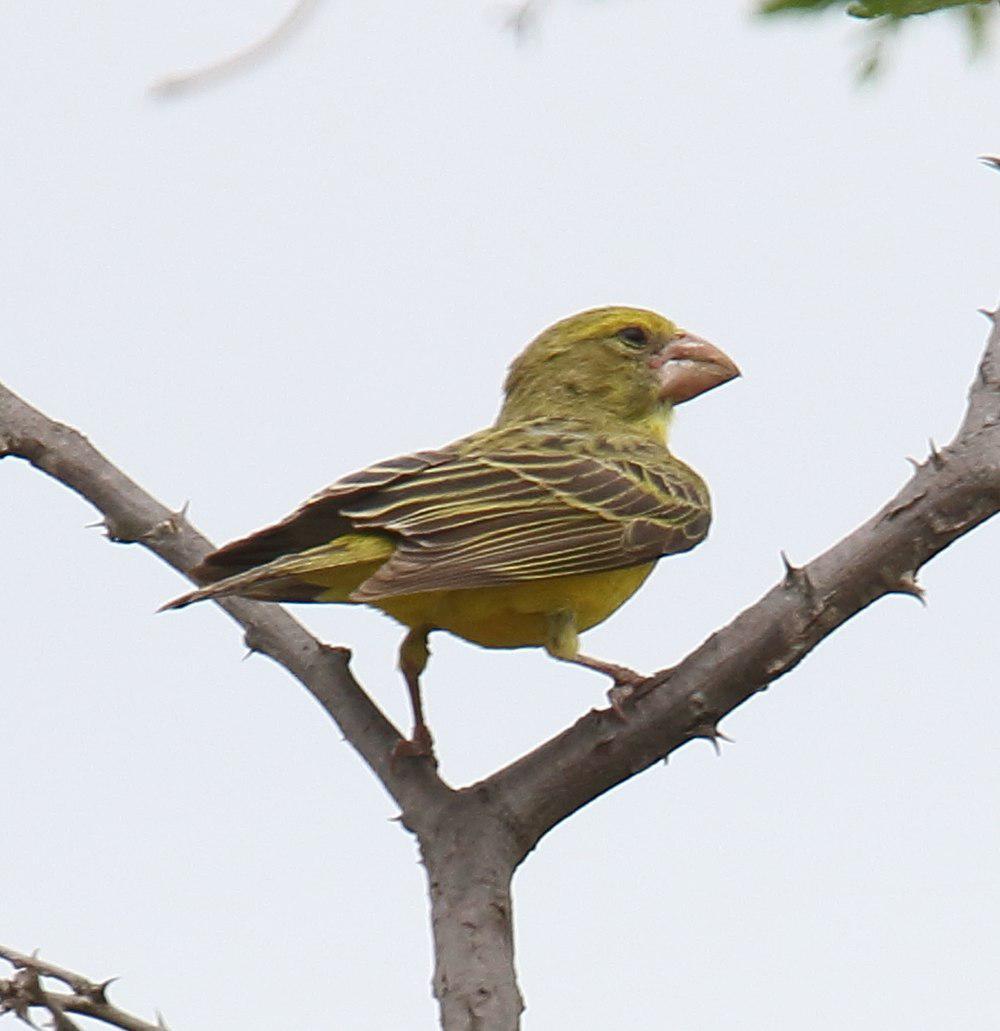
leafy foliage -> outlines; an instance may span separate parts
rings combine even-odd
[[[759,6],[761,13],[768,14],[796,11],[807,13],[820,11],[833,6],[844,7],[848,15],[864,19],[886,17],[898,19],[927,14],[941,10],[968,7],[967,16],[977,8],[992,4],[994,0],[764,0]]]
[[[942,11],[952,11],[962,18],[969,41],[970,52],[974,55],[984,50],[988,41],[987,34],[990,9],[997,10],[996,0],[759,0],[758,10],[761,15],[794,14],[817,14],[834,7],[841,7],[847,15],[870,22],[877,33],[870,48],[858,67],[861,80],[873,78],[882,68],[882,45],[887,34],[911,17],[931,14]]]

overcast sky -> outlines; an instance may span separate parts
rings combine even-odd
[[[585,638],[587,651],[646,671],[673,663],[777,580],[780,548],[805,561],[850,530],[903,484],[913,457],[953,435],[988,327],[975,308],[1000,300],[1000,178],[974,159],[1000,149],[1000,52],[969,65],[957,22],[933,17],[902,32],[882,81],[860,89],[852,78],[864,35],[845,17],[760,24],[747,3],[554,2],[524,46],[503,31],[503,5],[483,2],[323,2],[284,49],[249,73],[167,101],[145,94],[152,79],[226,54],[282,17],[284,3],[105,3],[4,5],[0,35],[0,317],[4,335],[0,379],[51,415],[77,425],[121,468],[220,542],[280,517],[320,486],[377,458],[447,442],[492,420],[507,360],[543,326],[579,308],[614,302],[654,307],[721,345],[744,369],[744,378],[681,409],[672,446],[711,483],[717,516],[707,543],[662,565],[633,602]],[[121,974],[114,998],[149,1017],[158,1006],[176,1031],[392,1031],[436,1026],[423,871],[390,801],[307,693],[265,658],[242,658],[240,633],[212,606],[154,615],[184,582],[149,554],[103,540],[89,505],[18,461],[0,462],[0,624],[5,798],[0,866],[0,941],[101,978]],[[977,530],[924,569],[929,605],[887,598],[835,634],[792,674],[726,720],[722,758],[700,741],[594,803],[548,836],[515,878],[517,949],[528,1031],[980,1029],[1000,1024],[997,929],[1000,522]],[[488,652],[438,634],[424,689],[444,775],[457,785],[490,773],[604,701],[605,680],[532,651]],[[321,638],[354,648],[353,670],[395,720],[407,723],[406,693],[394,667],[400,629],[370,610],[298,607]]]

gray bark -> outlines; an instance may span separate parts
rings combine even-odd
[[[442,1027],[450,1031],[508,1031],[519,1027],[519,1019],[524,1006],[515,976],[511,888],[511,877],[524,852],[514,827],[504,819],[503,812],[486,788],[457,791],[445,806],[431,813],[403,814],[404,823],[417,834],[428,879],[435,958],[433,989],[441,1009]]]

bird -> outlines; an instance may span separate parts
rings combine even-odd
[[[392,757],[434,757],[432,737],[424,715],[420,682],[429,658],[428,634],[442,630],[486,648],[542,647],[553,657],[609,675],[621,700],[644,679],[632,669],[580,653],[578,635],[605,620],[639,589],[661,557],[687,551],[706,538],[711,517],[710,493],[700,475],[670,452],[666,439],[675,407],[740,375],[737,365],[719,348],[652,310],[612,305],[570,315],[545,329],[510,363],[500,413],[491,426],[437,449],[418,451],[371,465],[320,490],[284,519],[209,553],[188,575],[199,587],[163,605],[176,610],[197,601],[235,596],[266,601],[364,604],[382,611],[406,628],[397,663],[408,688],[413,716],[412,736],[398,742]]]

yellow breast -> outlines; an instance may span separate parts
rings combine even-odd
[[[545,645],[549,634],[548,615],[562,611],[573,611],[577,630],[583,631],[602,622],[615,611],[641,586],[655,564],[651,562],[623,569],[555,577],[499,586],[431,592],[378,599],[373,605],[408,627],[426,626],[445,630],[485,647],[506,648]]]

